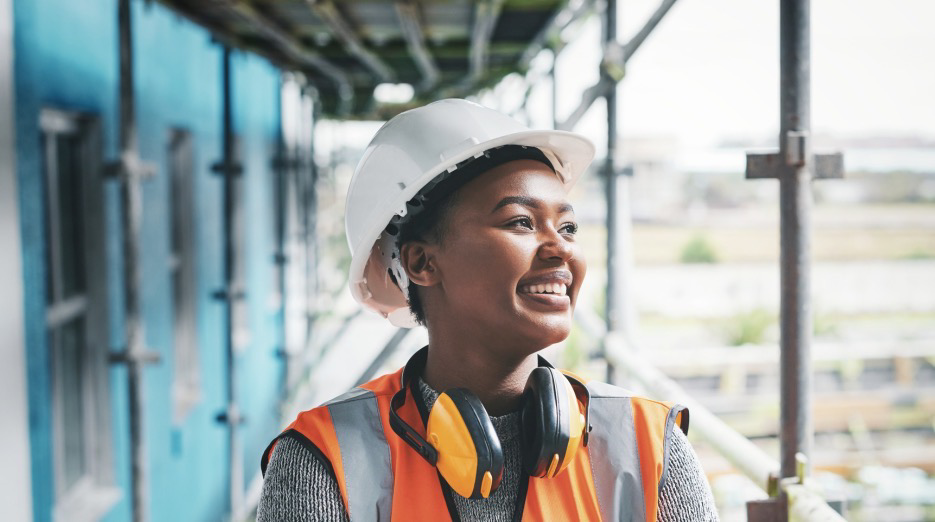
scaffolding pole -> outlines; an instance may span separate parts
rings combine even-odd
[[[318,117],[318,108],[317,97],[307,89],[305,95],[311,99],[310,124],[306,155],[301,174],[305,178],[304,189],[302,196],[304,207],[302,216],[304,241],[306,252],[305,258],[306,262],[306,328],[305,343],[307,348],[312,338],[318,313],[319,277],[319,249],[317,229],[318,225],[318,177],[319,173],[315,159],[315,139]]]
[[[235,235],[238,231],[234,227],[237,191],[235,186],[242,172],[242,166],[236,158],[232,108],[231,75],[231,49],[224,45],[222,53],[222,123],[223,143],[222,160],[213,166],[213,171],[222,176],[223,190],[223,288],[214,294],[217,299],[224,302],[225,344],[225,368],[227,376],[225,393],[226,409],[217,415],[217,420],[228,427],[229,472],[229,506],[231,517],[241,512],[244,495],[243,462],[238,428],[243,421],[237,402],[237,388],[235,346],[234,301],[244,298],[243,291],[237,287],[235,268],[237,258]]]
[[[283,98],[282,94],[286,79],[282,75],[275,105],[279,119],[277,138],[277,151],[272,167],[274,179],[274,251],[272,259],[276,272],[276,292],[278,296],[278,307],[277,324],[279,328],[278,346],[274,350],[285,364],[280,392],[283,401],[288,395],[288,370],[289,362],[287,342],[287,306],[288,300],[287,271],[289,263],[289,256],[286,251],[286,240],[289,203],[289,178],[294,171],[297,156],[290,150],[284,134],[282,117],[283,107]]]
[[[810,127],[809,0],[782,0],[780,4],[780,102],[781,108],[780,155],[786,158],[788,167],[780,179],[781,303],[781,352],[780,461],[782,477],[793,477],[796,472],[796,452],[810,457],[813,436],[811,412],[811,361],[810,357],[811,319],[809,300],[811,181]]]
[[[608,330],[620,332],[629,340],[634,326],[632,307],[629,296],[631,264],[630,260],[632,229],[629,195],[629,170],[623,172],[617,164],[619,135],[617,113],[618,106],[617,81],[610,74],[606,68],[602,67],[601,74],[610,86],[605,92],[607,124],[607,153],[603,169],[605,184],[606,210],[606,269],[605,322]],[[604,38],[605,50],[617,45],[617,0],[606,0]],[[614,382],[614,367],[604,352],[607,363],[607,382]]]
[[[808,476],[813,434],[811,407],[812,379],[810,347],[812,330],[810,300],[810,218],[812,199],[810,184],[813,178],[843,178],[843,156],[839,153],[814,155],[812,151],[810,129],[810,0],[780,0],[780,132],[778,153],[747,154],[747,179],[778,178],[780,187],[780,447],[780,477],[784,478]],[[784,518],[785,501],[748,503],[748,514]],[[797,454],[804,464],[797,471]]]
[[[106,176],[117,178],[121,183],[122,246],[124,259],[124,269],[126,346],[121,350],[110,355],[111,363],[126,365],[127,373],[131,460],[132,516],[135,522],[148,520],[148,470],[144,431],[143,369],[145,365],[158,362],[159,354],[147,350],[145,343],[145,331],[141,313],[141,296],[142,278],[140,262],[142,211],[142,196],[141,181],[154,173],[153,167],[142,163],[138,157],[134,93],[132,19],[130,0],[120,0],[117,7],[118,23],[119,103],[119,158],[106,166]]]

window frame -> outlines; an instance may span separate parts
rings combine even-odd
[[[110,344],[107,303],[107,289],[105,216],[101,156],[102,145],[99,120],[91,115],[43,107],[39,115],[40,144],[42,153],[41,172],[43,188],[42,211],[47,225],[43,232],[44,248],[49,250],[46,263],[46,280],[50,290],[46,295],[45,333],[50,362],[52,409],[52,461],[55,498],[53,517],[57,520],[97,520],[111,509],[122,496],[115,483],[110,402],[108,353]],[[62,357],[55,339],[73,320],[83,319],[83,350],[79,364],[83,441],[84,473],[72,484],[66,484],[65,463],[64,409],[61,386]],[[81,206],[77,207],[82,219],[80,250],[84,290],[69,296],[62,295],[64,266],[61,252],[63,241],[58,225],[61,221],[60,188],[57,183],[60,171],[58,161],[63,136],[75,139],[72,174],[80,177]]]
[[[168,269],[170,278],[173,331],[173,379],[172,383],[173,423],[180,426],[202,397],[198,341],[197,262],[195,228],[195,149],[192,133],[186,129],[174,128],[169,131],[167,154],[169,209],[169,250]],[[177,278],[182,280],[177,286]]]

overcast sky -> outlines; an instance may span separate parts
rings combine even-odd
[[[768,137],[778,133],[779,29],[778,0],[679,0],[630,62],[620,89],[620,131],[628,136],[649,135],[675,136],[685,147],[701,146],[727,139]],[[914,135],[935,140],[935,2],[928,0],[813,0],[812,7],[812,130],[845,136]],[[597,79],[599,21],[595,18],[559,58],[559,117],[563,117],[577,106],[581,91]],[[658,0],[619,0],[621,42],[634,33],[658,4]],[[596,108],[577,129],[599,140],[604,130],[604,106]]]

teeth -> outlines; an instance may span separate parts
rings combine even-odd
[[[521,292],[527,293],[567,295],[567,285],[560,283],[545,283],[547,284],[529,285],[521,287]]]

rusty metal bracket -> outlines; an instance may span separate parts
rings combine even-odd
[[[745,175],[746,179],[781,179],[785,172],[789,172],[796,167],[783,161],[782,156],[776,152],[770,153],[746,153],[746,168]],[[844,164],[842,152],[823,154],[816,154],[811,157],[814,168],[813,175],[814,179],[840,179],[844,177]]]
[[[766,499],[749,501],[746,505],[747,520],[761,522],[788,522],[788,507],[785,499],[777,497]]]

